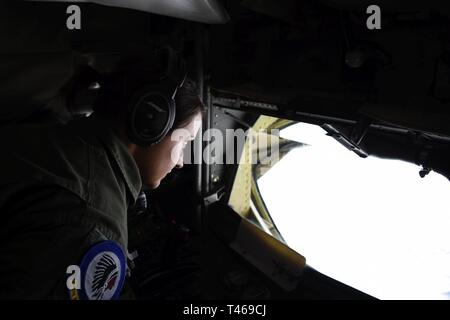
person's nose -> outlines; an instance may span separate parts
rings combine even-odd
[[[180,156],[176,165],[177,170],[178,169],[180,169],[184,166],[183,165],[184,156],[183,151]]]

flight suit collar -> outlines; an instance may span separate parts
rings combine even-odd
[[[105,135],[109,135],[110,137],[104,141],[109,151],[113,156],[127,185],[128,189],[132,196],[133,201],[131,202],[134,204],[139,195],[142,185],[139,170],[134,159],[129,152],[126,146],[112,130],[107,130],[109,131],[105,131]]]
[[[126,186],[132,197],[132,204],[134,204],[139,195],[142,185],[139,170],[135,161],[122,141],[118,136],[105,121],[94,116],[89,117],[80,121],[81,129],[82,130],[88,129],[94,131],[94,133],[101,141],[104,146],[113,158],[125,182]]]

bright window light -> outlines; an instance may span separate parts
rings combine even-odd
[[[308,265],[335,279],[380,299],[450,299],[450,207],[448,203],[450,183],[443,175],[432,172],[423,179],[418,174],[420,168],[413,164],[395,160],[380,159],[375,157],[361,158],[330,137],[320,127],[299,122],[281,131],[282,137],[310,145],[293,150],[258,180],[260,192],[275,223],[288,245],[306,257]]]

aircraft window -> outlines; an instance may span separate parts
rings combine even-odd
[[[418,173],[420,168],[413,164],[396,160],[389,160],[373,157],[361,158],[330,137],[318,126],[302,123],[296,123],[280,131],[280,137],[305,144],[289,151],[279,162],[257,179],[259,190],[272,219],[281,235],[289,246],[305,256],[309,266],[335,279],[380,299],[450,299],[450,210],[447,202],[450,186],[449,181],[442,175],[432,172],[422,180]]]

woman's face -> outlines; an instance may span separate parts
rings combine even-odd
[[[175,130],[170,133],[159,143],[148,147],[137,147],[133,153],[133,155],[140,172],[142,183],[153,190],[158,187],[162,179],[175,167],[181,168],[183,165],[183,152],[186,145],[195,138],[201,126],[201,112],[192,117],[189,123],[183,127]]]

